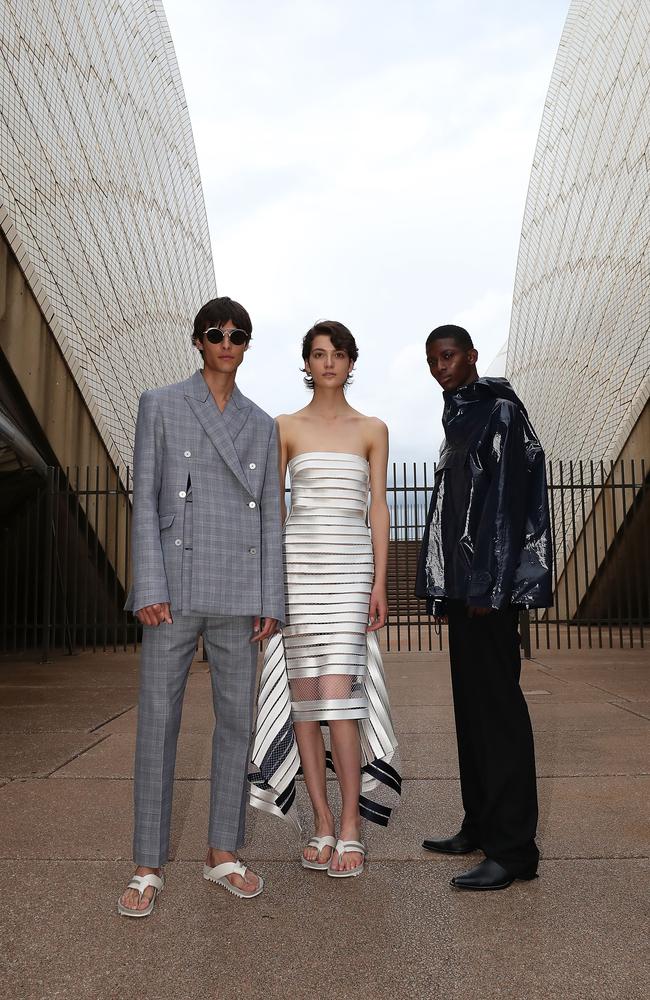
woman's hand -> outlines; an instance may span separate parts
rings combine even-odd
[[[367,632],[373,632],[385,626],[388,612],[386,591],[384,587],[374,586],[370,595],[369,615],[370,623],[367,628]]]

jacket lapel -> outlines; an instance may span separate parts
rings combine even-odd
[[[225,422],[232,440],[234,442],[245,425],[248,419],[252,409],[250,400],[244,397],[236,385],[235,386],[231,398],[223,413],[223,418]]]
[[[185,395],[189,405],[205,431],[214,447],[219,453],[228,467],[245,488],[251,490],[243,470],[233,442],[234,435],[225,417],[218,408],[200,371],[196,371],[186,384]],[[250,410],[250,403],[245,409],[239,430],[243,427]],[[230,402],[234,399],[236,393],[244,400],[236,387]]]

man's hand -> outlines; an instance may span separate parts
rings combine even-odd
[[[253,635],[250,642],[261,642],[275,634],[278,630],[278,620],[271,618],[265,618],[255,617],[253,621]]]
[[[491,613],[494,610],[490,607],[484,607],[468,606],[467,611],[469,617],[483,617]]]
[[[136,611],[135,615],[142,625],[157,626],[162,623],[173,624],[169,601],[146,606]]]

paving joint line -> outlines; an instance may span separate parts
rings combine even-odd
[[[135,708],[137,704],[137,702],[126,707],[126,708],[110,717],[88,730],[89,733],[95,732],[100,728],[119,718],[123,715]]]
[[[614,707],[619,709],[629,714],[633,714],[636,718],[640,718],[647,722],[650,722],[650,718],[649,720],[648,717],[641,714],[633,709],[634,702],[628,702],[628,704],[622,704],[615,702],[607,702]]]
[[[109,738],[111,734],[105,734],[88,746],[76,752],[66,760],[54,768],[49,772],[39,775],[36,777],[42,780],[48,779],[58,771],[80,757],[101,744]]]

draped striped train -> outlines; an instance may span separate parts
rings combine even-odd
[[[286,627],[267,644],[259,690],[257,722],[252,755],[250,804],[297,822],[294,806],[295,778],[301,766],[292,722],[350,718],[358,720],[362,760],[361,815],[385,826],[401,792],[401,779],[395,765],[397,744],[392,724],[380,650],[375,633],[366,633],[370,595],[373,581],[373,553],[366,517],[369,482],[369,463],[359,455],[334,452],[308,452],[295,457],[289,464],[291,483],[291,511],[284,528],[286,605]]]

